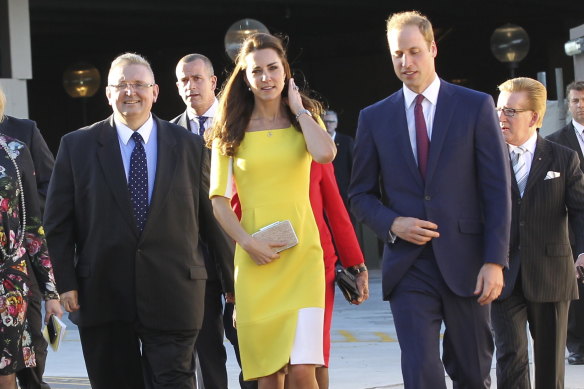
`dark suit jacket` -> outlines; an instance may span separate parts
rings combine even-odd
[[[553,133],[545,138],[547,139],[569,148],[577,152],[580,162],[580,169],[584,171],[584,156],[576,135],[574,127],[572,122],[561,129]],[[569,228],[570,237],[570,241],[573,246],[575,239],[574,235],[573,228]],[[579,253],[574,252],[574,247],[572,247],[574,256],[577,256]]]
[[[0,123],[0,133],[4,134],[17,139],[25,143],[29,149],[34,163],[37,187],[41,208],[41,212],[43,211],[51,174],[54,164],[54,157],[41,134],[34,121],[24,119],[20,119],[9,116],[5,116],[5,120]]]
[[[584,156],[576,135],[574,127],[572,121],[568,125],[546,137],[549,140],[569,148],[577,152],[580,162],[580,167],[584,172]]]
[[[79,290],[80,326],[100,325],[116,320],[131,322],[137,319],[148,328],[166,330],[189,330],[201,328],[206,272],[199,245],[199,233],[209,243],[209,247],[224,261],[233,261],[233,243],[218,225],[213,215],[208,193],[209,160],[201,138],[189,133],[180,127],[154,117],[157,127],[158,154],[156,178],[147,222],[142,234],[138,233],[133,213],[113,117],[65,135],[62,139],[48,193],[45,217],[45,227],[50,250],[53,256],[58,287],[60,292]],[[228,271],[231,267],[225,262],[223,271]]]
[[[352,137],[336,132],[335,139],[334,139],[337,149],[337,153],[333,163],[335,175],[341,196],[347,206],[348,204],[348,190],[351,178],[351,174],[353,161],[353,146],[354,142]]]
[[[512,196],[513,204],[510,249],[510,268],[505,274],[505,285],[500,300],[510,296],[520,271],[523,293],[527,300],[534,302],[552,302],[569,300],[578,298],[576,279],[568,232],[568,218],[576,231],[575,249],[580,253],[584,253],[584,178],[576,152],[538,136],[534,157],[523,197],[520,197],[516,181],[512,179]],[[548,172],[556,172],[560,174],[557,178],[545,179]]]
[[[233,279],[227,279],[218,265],[222,262],[219,260],[215,259],[208,249],[206,243],[203,242],[203,252],[209,281],[210,280],[220,280],[223,286],[224,291],[226,289],[225,285],[233,284]],[[190,122],[187,115],[186,111],[171,120],[170,122],[178,125],[186,129],[190,132],[192,132]],[[233,274],[233,269],[226,275],[228,276]],[[206,149],[209,154],[210,154],[210,149]]]
[[[400,90],[387,98],[361,111],[355,144],[352,181],[349,193],[352,210],[357,219],[371,227],[385,243],[383,258],[383,295],[388,300],[392,290],[424,248],[398,238],[393,244],[388,242],[388,233],[395,218],[399,216],[412,217],[431,221],[437,224],[440,237],[431,241],[437,264],[444,279],[451,290],[459,296],[473,296],[478,272],[486,261],[507,266],[510,221],[511,217],[509,158],[498,123],[492,98],[485,94],[441,81],[432,133],[426,182],[422,178],[415,161],[408,133],[403,91]]]

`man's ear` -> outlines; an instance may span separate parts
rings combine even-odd
[[[111,94],[110,87],[108,86],[106,86],[105,91],[106,97],[108,101],[108,103],[111,107],[112,104],[110,98],[111,100]]]
[[[153,102],[155,103],[157,100],[159,93],[159,88],[158,84],[154,84],[153,87]]]

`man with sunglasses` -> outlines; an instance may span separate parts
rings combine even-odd
[[[533,79],[521,77],[508,80],[499,86],[500,93],[497,105],[501,130],[508,146],[512,178],[512,218],[510,239],[509,268],[504,274],[505,285],[499,298],[492,303],[491,315],[495,338],[497,365],[497,389],[530,389],[527,324],[534,342],[535,388],[564,388],[566,330],[569,301],[578,298],[575,271],[568,230],[569,223],[576,232],[574,246],[580,262],[584,259],[584,202],[584,179],[576,152],[540,137],[536,129],[541,126],[546,108],[546,89],[541,83]]]

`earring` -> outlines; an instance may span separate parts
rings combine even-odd
[[[249,89],[247,90],[251,92],[251,88],[250,87],[246,88]]]

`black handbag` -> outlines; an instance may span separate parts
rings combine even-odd
[[[341,266],[337,266],[335,279],[336,283],[343,294],[344,298],[350,303],[355,300],[357,300],[360,296],[356,283],[356,277],[352,274],[346,269]]]

